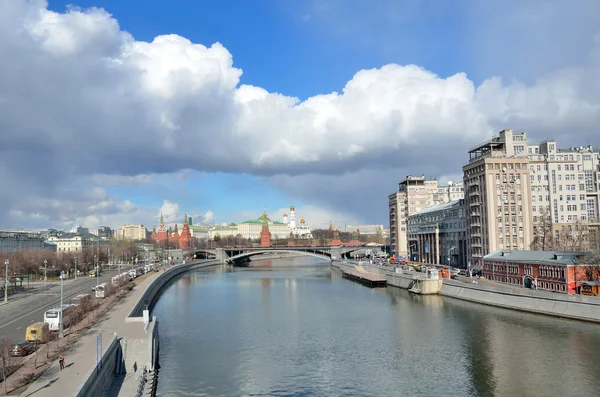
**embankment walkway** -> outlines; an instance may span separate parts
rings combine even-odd
[[[44,374],[30,385],[20,396],[45,397],[68,396],[75,396],[89,377],[96,366],[96,350],[98,333],[102,333],[102,354],[105,353],[116,332],[119,338],[141,338],[146,335],[142,323],[126,323],[125,319],[131,312],[141,298],[148,287],[163,271],[152,274],[143,280],[106,314],[106,317],[97,324],[85,335],[66,351],[63,354],[65,361],[65,369],[61,371],[57,359]]]

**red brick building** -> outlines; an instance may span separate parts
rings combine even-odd
[[[522,287],[555,292],[573,294],[580,293],[582,284],[590,280],[588,268],[592,265],[585,263],[586,253],[550,251],[525,251],[499,250],[483,257],[483,276],[488,280]]]
[[[189,226],[187,214],[185,214],[183,227],[180,231],[177,225],[175,225],[175,229],[173,231],[170,227],[168,231],[164,224],[164,220],[161,212],[159,228],[154,230],[151,237],[155,242],[159,243],[167,241],[175,241],[180,249],[185,249],[189,248],[192,239],[191,232]]]

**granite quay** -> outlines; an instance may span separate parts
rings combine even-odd
[[[458,280],[444,279],[438,294],[448,297],[507,309],[597,323],[600,323],[600,298],[589,296],[560,294],[511,286],[493,282],[483,279],[478,279],[478,284],[473,284],[471,277],[462,277]],[[414,275],[420,273],[411,271],[399,272],[389,266],[381,266],[349,261],[333,261],[332,266],[342,269],[352,270],[359,266],[368,272],[386,277],[388,285],[409,290],[414,284]]]
[[[92,328],[63,354],[66,360],[66,368],[61,371],[57,362],[52,364],[39,378],[29,385],[21,395],[37,397],[63,395],[87,396],[91,395],[134,396],[140,389],[152,393],[156,385],[156,378],[153,371],[158,358],[158,319],[147,317],[147,323],[143,319],[143,309],[148,301],[153,302],[163,287],[179,274],[191,269],[212,266],[219,263],[215,261],[195,261],[182,265],[177,265],[151,274],[134,287],[132,291],[112,309],[107,317]],[[135,312],[136,307],[142,307],[141,318],[133,321],[127,319]]]

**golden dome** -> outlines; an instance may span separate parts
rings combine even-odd
[[[290,211],[293,211],[291,212],[295,211],[295,207],[293,205],[290,207]]]
[[[288,216],[286,212],[285,214],[284,212],[283,217],[287,217]]]
[[[305,224],[305,221],[303,217],[300,222],[301,224]]]

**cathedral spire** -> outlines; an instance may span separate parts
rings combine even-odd
[[[188,218],[187,213],[185,213],[184,218],[184,225],[188,224]]]
[[[160,217],[160,222],[161,224],[164,223],[163,214],[161,210]]]

